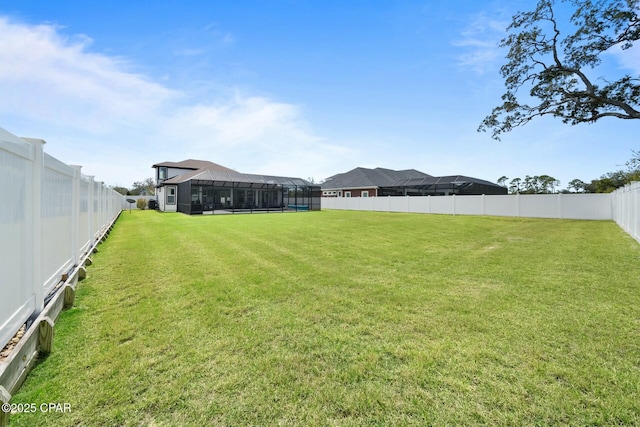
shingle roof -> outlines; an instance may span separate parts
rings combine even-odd
[[[398,171],[389,169],[381,168],[370,169],[359,167],[347,172],[335,175],[326,179],[322,186],[323,190],[324,189],[380,187],[391,186],[396,182],[400,180],[421,179],[433,178],[432,176],[414,169],[404,170]]]
[[[222,182],[245,183],[272,185],[282,185],[309,186],[314,185],[309,182],[300,178],[273,176],[266,175],[244,174],[212,162],[197,160],[187,160],[180,162],[165,162],[154,165],[154,167],[163,166],[180,168],[185,169],[196,169],[189,172],[173,177],[162,182],[161,185],[174,184],[182,183],[187,181]],[[203,166],[199,168],[194,167],[199,165]]]
[[[178,162],[164,162],[152,165],[153,168],[158,167],[167,167],[196,170],[205,168],[215,170],[235,172],[234,170],[210,161],[192,159],[189,159]]]
[[[432,177],[420,179],[421,178],[405,179],[396,181],[391,187],[409,187],[418,188],[422,186],[429,186],[441,184],[453,184],[458,185],[471,183],[492,186],[499,186],[496,184],[488,181],[466,176],[458,175],[450,175],[452,176]]]

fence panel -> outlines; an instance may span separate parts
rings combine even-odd
[[[608,220],[613,219],[611,194],[551,194],[521,195],[488,195],[416,196],[376,197],[364,198],[356,197],[348,198],[342,197],[322,198],[322,209],[370,210],[394,212],[463,215],[478,215],[553,218],[598,220]],[[629,203],[625,199],[620,198],[618,210],[620,217],[624,216],[623,211],[629,209]],[[638,187],[634,187],[634,192],[630,189],[626,191],[634,195],[638,193]],[[637,215],[632,217],[637,221]],[[637,222],[633,227],[638,228]]]
[[[46,298],[62,280],[63,275],[78,265],[78,260],[96,244],[96,240],[111,224],[125,206],[124,197],[100,183],[96,183],[81,174],[79,166],[69,166],[43,152],[44,140],[20,138],[0,128],[0,169],[3,173],[3,178],[0,182],[0,193],[4,196],[0,207],[0,300],[0,349],[4,346],[27,320],[36,316],[44,307]]]
[[[75,170],[71,167],[46,154],[44,154],[44,172],[42,176],[42,202],[41,211],[42,243],[41,248],[42,268],[44,283],[44,294],[47,295],[54,287],[63,273],[69,271],[74,264],[75,258],[73,247],[74,229],[72,207],[72,201]]]
[[[640,242],[640,182],[635,182],[631,184],[619,189],[612,193],[613,199],[612,203],[613,215],[614,220],[618,225],[635,239]]]
[[[31,282],[32,272],[29,261],[32,257],[30,240],[33,236],[30,227],[33,201],[29,192],[33,179],[34,151],[31,145],[0,128],[0,170],[4,171],[0,184],[0,191],[4,201],[0,205],[0,272],[1,293],[0,304],[0,347],[4,347],[24,322],[37,308],[35,288],[28,286]]]
[[[484,198],[485,206],[484,211],[485,215],[494,216],[503,216],[514,217],[519,216],[518,210],[519,202],[519,196],[517,195],[506,196],[500,195],[489,195]]]
[[[561,198],[562,208],[562,218],[598,220],[609,220],[613,218],[612,209],[612,194],[563,194]]]
[[[393,212],[430,213],[460,215],[481,215],[550,218],[594,220],[613,220],[632,237],[640,242],[640,182],[635,182],[608,194],[567,194],[521,195],[461,196],[400,196],[394,197],[348,198],[342,197],[322,198],[322,209],[355,210],[369,210]]]
[[[484,198],[487,196],[477,195],[470,195],[466,196],[455,196],[454,200],[455,204],[455,214],[466,215],[484,215],[485,206],[485,202]]]
[[[394,212],[408,212],[409,208],[408,204],[409,200],[407,197],[390,197],[389,204],[389,211]],[[340,198],[336,198],[336,204],[340,203]],[[339,209],[341,208],[336,208]]]

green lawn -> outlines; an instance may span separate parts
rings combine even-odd
[[[12,403],[70,403],[72,412],[11,415],[11,425],[448,425],[640,425],[640,246],[612,222],[327,211],[309,213],[200,216],[124,211],[79,287],[74,308],[63,313],[56,326],[53,352],[34,369]]]

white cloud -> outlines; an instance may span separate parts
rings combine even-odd
[[[151,165],[161,161],[200,158],[214,161],[245,172],[321,178],[322,172],[339,157],[346,160],[356,157],[355,153],[328,142],[314,134],[304,119],[299,106],[236,92],[229,97],[213,99],[194,99],[188,94],[167,87],[143,75],[132,72],[132,62],[90,51],[91,41],[87,36],[67,37],[61,35],[60,28],[50,25],[26,25],[0,17],[0,85],[3,100],[0,104],[0,125],[11,132],[47,140],[46,151],[65,162],[83,165],[83,172],[106,182],[127,185],[151,175]]]
[[[473,17],[461,33],[460,38],[453,41],[452,45],[460,49],[461,52],[457,56],[459,66],[470,69],[479,74],[483,74],[490,69],[495,69],[496,60],[503,56],[503,52],[498,46],[499,42],[504,36],[508,22],[502,19],[489,16],[485,11]]]
[[[636,43],[635,45],[628,49],[624,50],[618,46],[614,48],[607,52],[607,54],[613,56],[618,62],[621,68],[625,70],[629,70],[633,73],[640,74],[640,45]]]

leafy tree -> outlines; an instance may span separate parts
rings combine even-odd
[[[122,195],[127,195],[129,191],[127,188],[119,186],[115,186],[111,188]]]
[[[509,178],[505,176],[501,176],[497,181],[497,184],[503,187],[507,187],[506,183],[508,179]]]
[[[540,189],[540,193],[548,194],[549,193],[555,193],[555,187],[560,185],[560,182],[555,178],[551,176],[547,175],[539,175]]]
[[[517,194],[521,192],[522,184],[522,180],[519,178],[515,178],[510,181],[508,189],[510,194]]]
[[[144,192],[148,195],[155,195],[155,184],[153,178],[148,178],[143,181],[134,182],[129,194],[134,195],[139,195]]]
[[[627,168],[627,184],[635,181],[640,181],[640,151],[633,151],[632,149],[633,156],[630,160],[625,163],[625,165]]]
[[[554,10],[556,0],[539,0],[535,10],[516,14],[507,29],[510,33],[499,45],[508,49],[507,62],[499,71],[505,80],[506,92],[502,97],[503,103],[484,119],[478,131],[492,130],[492,137],[499,140],[499,135],[527,123],[537,117],[548,115],[561,118],[564,123],[574,124],[594,122],[605,117],[614,117],[624,119],[640,119],[640,76],[624,75],[616,80],[608,81],[602,78],[596,81],[586,74],[601,63],[601,54],[614,48],[629,49],[640,37],[640,0],[560,0],[574,5],[575,11],[570,19],[571,29],[565,36],[561,31],[561,23]],[[517,92],[525,86],[530,87],[529,94],[534,104],[530,105],[518,99]]]
[[[618,170],[620,171],[610,172],[600,177],[600,179],[593,180],[585,186],[585,191],[592,193],[608,193],[613,191],[618,188],[622,187],[628,183],[627,178],[627,174],[622,170]]]
[[[510,194],[546,194],[555,192],[555,187],[559,185],[559,181],[553,177],[548,175],[532,176],[526,175],[524,179],[515,178],[510,181],[508,188]],[[507,177],[501,177],[500,180],[504,179],[505,182]]]
[[[583,191],[591,193],[606,193],[611,192],[632,182],[636,181],[640,181],[640,151],[633,151],[632,149],[633,157],[625,163],[626,169],[607,173],[603,175],[598,179],[594,179],[588,184],[584,183]],[[583,182],[579,180],[572,180],[569,184],[571,188],[577,188],[571,184],[575,181]]]
[[[579,179],[574,179],[569,182],[567,187],[569,190],[573,190],[573,192],[578,193],[586,192],[585,191],[585,189],[587,184],[581,180]]]

